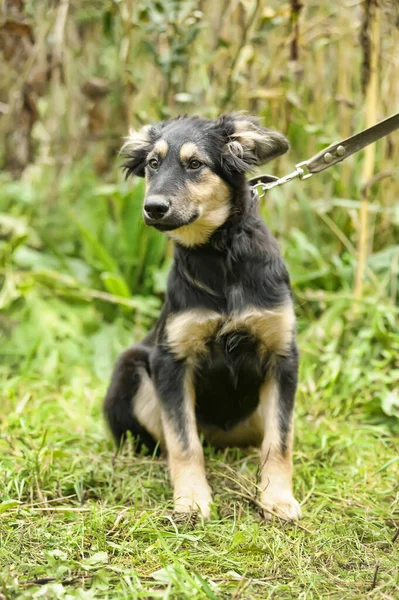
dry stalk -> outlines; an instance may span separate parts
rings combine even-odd
[[[353,110],[353,103],[351,79],[351,64],[348,58],[352,49],[352,41],[348,34],[344,34],[339,38],[337,46],[337,59],[338,63],[337,74],[337,93],[336,100],[338,103],[338,118],[340,135],[344,138],[351,136],[351,117]],[[346,188],[349,184],[350,172],[350,168],[348,163],[344,161],[341,165],[341,179]],[[346,12],[343,9],[339,17],[343,32],[348,32],[348,21]]]
[[[369,67],[369,75],[366,88],[365,111],[365,128],[370,127],[376,123],[377,119],[378,90],[379,74],[380,35],[381,31],[381,10],[374,0],[367,0],[365,4],[365,9],[368,13],[370,26]],[[362,297],[363,291],[364,277],[368,253],[369,237],[369,203],[366,183],[373,176],[374,172],[375,156],[376,148],[375,144],[370,144],[365,150],[364,160],[361,179],[364,190],[361,203],[359,218],[360,223],[358,247],[357,249],[358,259],[357,269],[355,279],[354,295],[357,299]]]
[[[291,0],[291,17],[292,37],[290,55],[290,61],[298,61],[299,57],[300,39],[300,28],[299,23],[300,13],[304,6],[300,0]]]

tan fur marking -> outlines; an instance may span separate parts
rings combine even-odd
[[[258,127],[253,123],[249,121],[245,120],[239,120],[235,122],[235,133],[232,134],[232,138],[233,137],[252,148],[255,144],[255,142],[266,144],[273,144],[273,137]]]
[[[134,401],[134,415],[142,426],[149,432],[156,441],[162,443],[163,439],[163,431],[162,427],[160,406],[153,383],[144,368],[141,373],[141,383]]]
[[[158,140],[154,146],[153,150],[148,154],[147,159],[147,163],[150,159],[154,157],[158,157],[165,158],[167,154],[168,150],[168,143],[164,140]],[[147,175],[146,177],[146,182],[147,180]]]
[[[138,131],[131,129],[129,131],[129,135],[125,138],[125,142],[122,147],[120,152],[122,153],[129,152],[129,150],[134,150],[150,143],[151,139],[149,133],[151,127],[150,125],[146,125]]]
[[[289,350],[295,325],[295,316],[291,302],[276,308],[268,310],[257,308],[251,308],[241,313],[231,316],[220,331],[219,335],[242,329],[249,331],[254,337],[258,338],[264,350],[272,350],[280,354],[287,354]]]
[[[261,403],[257,408],[248,418],[234,426],[233,428],[227,431],[216,427],[206,426],[200,428],[207,442],[216,447],[222,448],[227,447],[245,447],[247,446],[260,447],[264,436],[264,427],[265,421],[263,413],[265,411]]]
[[[196,144],[192,142],[188,142],[183,144],[180,150],[180,157],[181,161],[187,161],[194,158],[201,160],[206,160],[207,157],[203,154]]]
[[[186,246],[193,246],[205,243],[213,232],[225,222],[229,216],[230,208],[229,200],[230,196],[230,192],[226,183],[209,169],[205,169],[199,181],[195,182],[187,182],[185,188],[185,196],[189,204],[200,212],[200,216],[192,224],[184,226],[169,233],[170,237],[176,240]]]
[[[239,330],[245,330],[259,340],[262,350],[267,351],[271,350],[281,355],[288,354],[295,325],[295,317],[291,303],[290,303],[271,310],[252,308],[240,313],[226,316],[214,311],[202,310],[191,310],[169,317],[166,329],[167,333],[168,345],[179,359],[187,358],[192,359],[196,356],[205,352],[207,341],[213,337],[218,338],[226,334]]]
[[[226,148],[227,152],[235,156],[243,157],[245,151],[250,151],[257,147],[259,152],[263,154],[269,150],[272,151],[275,145],[274,137],[250,121],[245,119],[240,119],[235,121],[235,131],[231,136],[231,141],[227,143]]]
[[[184,387],[185,393],[185,401],[183,409],[186,422],[187,442],[183,444],[173,422],[168,419],[167,415],[163,413],[163,423],[168,454],[168,461],[174,494],[175,512],[185,513],[200,510],[204,518],[210,518],[211,491],[206,479],[203,452],[197,430],[195,412],[195,395],[190,368],[186,374]]]
[[[298,519],[301,515],[300,506],[293,496],[292,485],[292,448],[293,430],[292,423],[287,439],[287,446],[284,456],[282,453],[278,409],[278,389],[275,380],[270,380],[265,382],[260,392],[260,403],[263,407],[265,423],[264,437],[261,450],[261,501],[267,511],[272,511],[265,515],[268,519],[273,512],[285,519]]]
[[[191,310],[169,317],[166,328],[168,344],[171,349],[179,359],[189,358],[204,352],[207,340],[215,334],[222,321],[221,315],[215,311],[201,310]]]
[[[154,147],[154,150],[158,153],[161,158],[165,158],[167,154],[169,148],[168,144],[166,140],[161,139],[157,141]]]

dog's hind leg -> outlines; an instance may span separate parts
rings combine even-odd
[[[157,444],[162,442],[162,429],[160,408],[152,380],[149,360],[152,346],[149,342],[150,335],[143,342],[128,349],[120,355],[115,366],[111,381],[104,402],[104,412],[117,445],[121,446],[129,430],[140,447],[143,443],[151,452],[155,449]]]
[[[295,345],[291,351],[287,356],[276,356],[276,362],[272,373],[261,388],[260,397],[260,403],[264,421],[264,435],[261,450],[261,501],[266,510],[265,517],[269,518],[273,513],[287,520],[301,518],[301,507],[294,497],[292,489],[292,447],[293,429],[292,420],[297,380],[298,359]]]

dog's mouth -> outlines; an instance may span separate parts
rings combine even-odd
[[[146,224],[153,227],[159,231],[164,232],[172,231],[191,224],[199,218],[201,212],[197,211],[186,221],[185,221],[176,217],[168,216],[160,220],[152,219],[145,215],[144,216],[144,220]]]

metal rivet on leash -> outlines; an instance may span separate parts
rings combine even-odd
[[[334,143],[311,158],[296,165],[295,171],[283,177],[279,178],[268,175],[262,175],[252,178],[248,182],[253,190],[257,192],[260,197],[264,195],[266,191],[274,187],[282,185],[296,178],[303,180],[309,178],[314,174],[326,169],[343,160],[381,138],[386,136],[399,128],[399,113],[398,113],[361,132],[342,141]]]

